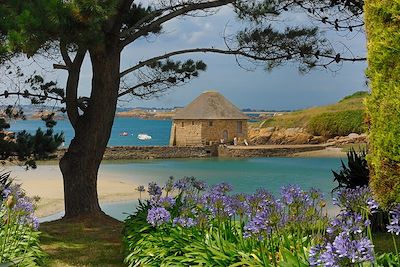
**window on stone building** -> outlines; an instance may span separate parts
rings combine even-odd
[[[181,125],[181,127],[184,127],[184,122],[182,122]]]
[[[242,127],[243,129],[242,121],[237,121],[237,133],[240,134],[241,134],[243,130]]]
[[[195,125],[194,121],[192,121],[192,125]]]
[[[213,126],[213,122],[211,121],[209,121],[209,125],[210,127]]]

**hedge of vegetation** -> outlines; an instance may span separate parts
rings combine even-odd
[[[314,135],[319,135],[328,137],[339,136],[343,136],[347,135],[351,133],[361,133],[365,132],[364,117],[364,111],[360,110],[345,110],[347,111],[332,112],[319,114],[311,118],[307,126],[307,130]]]
[[[370,79],[371,95],[367,100],[367,112],[370,122],[370,154],[368,160],[371,168],[371,187],[379,202],[385,207],[389,207],[395,203],[400,203],[400,29],[400,0],[365,0],[365,13],[368,42],[368,66],[367,75]]]

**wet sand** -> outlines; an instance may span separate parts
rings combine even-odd
[[[63,183],[61,173],[57,165],[39,165],[37,169],[26,171],[19,167],[10,167],[6,170],[11,170],[15,183],[21,184],[27,195],[31,197],[36,196],[40,197],[36,214],[39,217],[44,217],[64,210],[63,193]],[[111,173],[100,172],[98,180],[98,189],[99,199],[101,203],[108,202],[106,203],[133,200],[139,199],[139,193],[135,189],[138,185]]]

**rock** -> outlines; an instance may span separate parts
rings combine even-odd
[[[273,132],[277,129],[274,127],[267,127],[263,129],[265,130],[263,131],[268,132]]]
[[[360,137],[360,135],[356,133],[350,133],[347,137],[351,139],[355,139]]]

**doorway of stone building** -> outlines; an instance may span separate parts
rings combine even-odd
[[[228,132],[229,131],[225,130],[224,129],[222,137],[226,143],[228,140]]]

